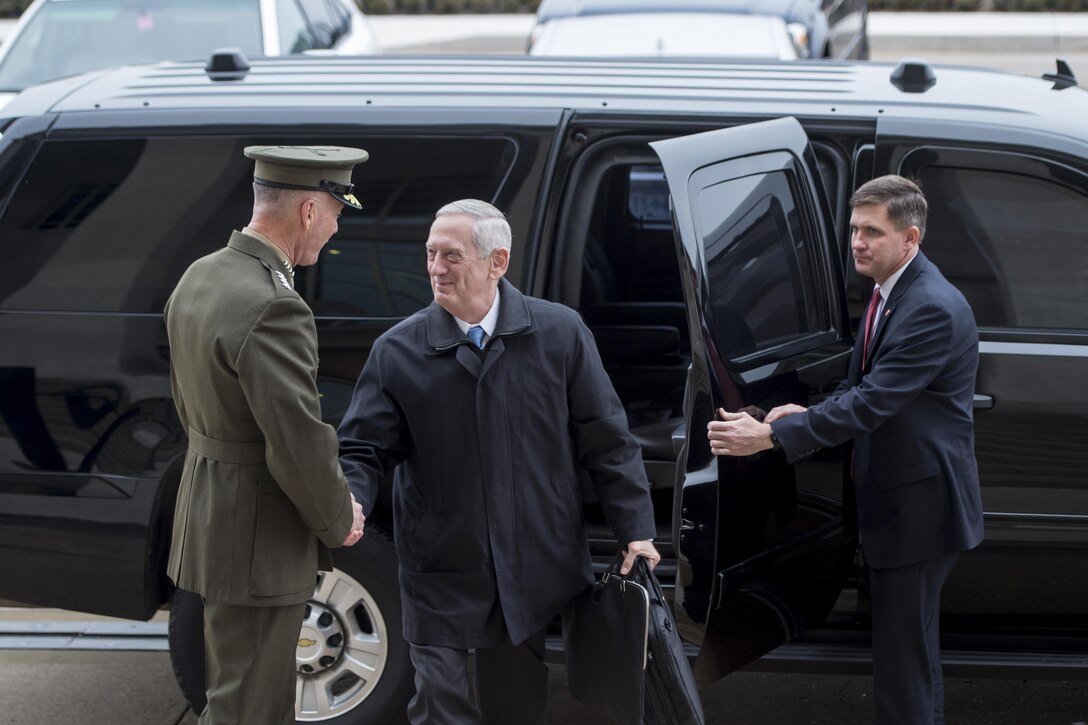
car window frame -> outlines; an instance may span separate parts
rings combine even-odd
[[[1020,151],[973,147],[965,145],[943,145],[932,143],[914,146],[903,154],[898,163],[899,173],[915,179],[926,169],[934,167],[1015,175],[1043,183],[1056,184],[1082,196],[1088,206],[1088,173],[1060,160]],[[1001,334],[1066,335],[1088,336],[1088,321],[1082,327],[1000,324],[979,325],[980,332]]]

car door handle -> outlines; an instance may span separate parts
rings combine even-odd
[[[994,401],[993,396],[975,393],[973,400],[973,410],[988,410],[994,408]]]

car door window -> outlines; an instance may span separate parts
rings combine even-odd
[[[300,53],[315,48],[315,37],[297,0],[277,0],[277,8],[279,24],[280,52],[284,54]]]
[[[333,14],[327,0],[299,0],[304,13],[314,32],[315,48],[331,48],[339,36],[339,28],[341,24]]]
[[[818,294],[813,272],[812,242],[794,202],[785,170],[733,179],[701,189],[696,200],[696,211],[705,250],[711,301],[710,307],[711,329],[715,346],[721,354],[734,360],[831,327],[826,308]]]
[[[0,310],[159,313],[182,272],[196,258],[224,245],[232,229],[239,229],[249,220],[252,203],[252,164],[243,157],[242,148],[255,143],[300,143],[300,138],[165,138],[44,142],[0,218],[0,238],[6,263],[0,267]],[[315,265],[298,269],[295,285],[318,316],[389,318],[409,315],[432,300],[423,247],[435,210],[462,196],[494,200],[517,157],[514,141],[500,137],[451,138],[435,137],[357,137],[326,139],[331,144],[364,147],[372,154],[368,163],[355,171],[356,192],[365,209],[343,213],[339,229]]]
[[[1088,286],[1088,197],[1082,189],[1028,174],[962,166],[926,166],[918,175],[930,204],[928,231],[922,248],[969,300],[981,327],[1088,329],[1088,300],[1083,293]]]
[[[335,36],[334,40],[337,41],[346,33],[350,30],[351,20],[349,10],[342,5],[339,0],[324,0],[328,7],[330,15],[333,21],[335,30],[334,34]]]

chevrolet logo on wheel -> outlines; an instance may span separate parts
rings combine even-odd
[[[298,641],[298,646],[304,648],[313,646],[317,644],[316,640],[305,638],[300,638]]]

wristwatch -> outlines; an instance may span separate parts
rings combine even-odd
[[[772,450],[781,450],[782,447],[780,442],[772,427],[770,429],[769,436],[772,446]]]

